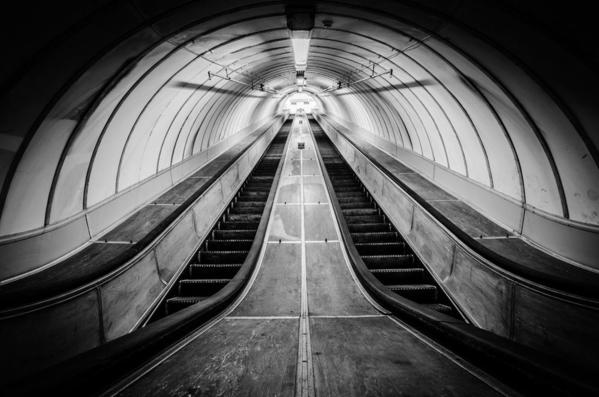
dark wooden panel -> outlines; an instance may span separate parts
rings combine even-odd
[[[390,158],[387,155],[386,158],[381,160],[381,164],[390,171],[394,173],[395,174],[414,173],[414,170],[409,167],[408,167],[394,159]]]
[[[233,157],[232,153],[227,152],[215,159],[211,161],[195,173],[190,176],[192,177],[211,177],[218,173]]]
[[[195,233],[193,222],[194,213],[188,213],[154,248],[155,253],[155,257],[158,263],[159,275],[164,281],[168,282],[181,266],[187,263],[187,259],[193,252],[200,242],[200,237]],[[215,205],[212,210],[220,210]]]
[[[299,315],[300,310],[301,264],[301,246],[297,244],[286,244],[268,244],[259,273],[247,296],[233,314],[237,316],[286,316]]]
[[[101,343],[100,323],[96,291],[91,291],[86,294],[49,309],[3,320],[0,329],[0,350],[2,354],[0,361],[0,370],[2,374],[2,383],[18,378],[57,363],[83,351],[93,348]]]
[[[518,273],[525,274],[534,279],[541,279],[543,282],[553,286],[574,288],[580,293],[586,293],[597,294],[597,289],[599,285],[599,274],[568,264],[533,247],[520,239],[511,238],[509,239],[497,239],[479,240],[480,244],[513,261],[519,265]]]
[[[452,273],[443,283],[448,289],[452,297],[459,303],[461,308],[468,313],[477,323],[482,328],[503,336],[509,337],[511,318],[511,282],[494,272],[487,267],[480,264],[478,260],[458,247],[456,251]]]
[[[357,318],[311,319],[311,338],[316,390],[319,396],[485,396],[499,395],[495,391],[474,376],[386,318]]]
[[[456,198],[454,197],[423,177],[417,174],[401,174],[396,177],[403,182],[417,194],[425,200],[452,200]]]
[[[226,319],[185,347],[120,394],[122,396],[185,396],[189,395],[216,396],[293,396],[295,389],[296,368],[298,352],[298,320],[289,319],[265,320],[252,320]]]
[[[516,288],[514,311],[514,337],[516,341],[559,356],[568,358],[570,362],[582,368],[586,368],[597,374],[599,368],[599,343],[598,334],[599,314],[597,310],[580,307],[573,311],[569,303],[555,300],[550,302],[545,299],[543,295],[524,288]]]
[[[453,256],[455,241],[424,212],[417,207],[414,212],[413,228],[406,237],[413,245],[415,251],[419,253],[426,265],[442,280],[449,275]]]
[[[154,255],[150,254],[138,262],[121,275],[105,284],[101,288],[103,322],[106,339],[110,340],[128,333],[158,295],[164,286],[159,279]]]
[[[468,205],[460,201],[434,201],[429,203],[453,223],[473,237],[487,237],[491,236],[495,237],[499,236],[503,237],[511,233],[488,219]]]
[[[86,243],[90,238],[89,232],[86,223],[85,216],[81,216],[58,227],[49,232],[36,235],[29,238],[6,242],[0,244],[0,279],[4,280],[7,278],[30,271],[62,256]]]
[[[28,302],[35,297],[52,295],[78,286],[82,280],[92,280],[118,267],[122,263],[112,260],[130,251],[129,256],[133,257],[132,246],[128,244],[114,244],[92,243],[83,250],[57,265],[25,278],[3,286],[0,290],[0,306],[8,307],[17,302]]]
[[[206,178],[188,178],[169,190],[154,201],[154,203],[161,204],[181,204],[193,195],[193,193],[197,191],[210,182],[210,179]]]
[[[306,264],[308,299],[308,306],[310,315],[351,315],[374,314],[378,313],[360,292],[350,274],[341,251],[340,243],[332,243],[322,244],[306,244]]]
[[[407,195],[394,184],[387,180],[384,183],[383,190],[381,196],[376,197],[377,201],[381,206],[399,232],[404,235],[408,233],[411,227],[414,208],[413,201],[409,199]]]
[[[361,179],[364,181],[364,184],[373,196],[380,196],[383,192],[385,180],[386,179],[382,173],[373,165],[367,162],[364,171],[365,176]]]
[[[144,237],[169,215],[178,207],[174,205],[148,205],[143,207],[111,231],[99,238],[99,240],[116,241],[131,241],[136,242],[140,240]]]

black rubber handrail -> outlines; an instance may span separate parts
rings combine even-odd
[[[0,288],[0,314],[5,315],[13,315],[36,308],[51,306],[85,293],[118,276],[135,264],[129,261],[148,247],[157,238],[226,172],[232,165],[258,141],[270,127],[267,127],[250,143],[220,168],[210,179],[178,206],[173,212],[168,215],[142,238],[125,251],[108,260],[103,267],[105,271],[101,274],[92,274],[85,278],[79,279],[68,285],[56,285],[52,288],[42,290],[29,288],[25,290],[16,287],[19,282],[15,282],[15,287],[12,283]]]
[[[532,395],[540,393],[544,395],[599,395],[599,386],[596,375],[582,368],[575,368],[559,359],[502,337],[426,307],[395,294],[381,283],[369,270],[356,249],[322,157],[317,147],[316,153],[341,233],[352,267],[361,283],[377,302],[401,319],[448,348],[472,362],[507,384]]]
[[[93,395],[102,393],[106,388],[122,379],[140,367],[225,309],[239,294],[249,281],[256,267],[265,235],[289,142],[288,136],[258,227],[255,237],[245,261],[231,281],[215,294],[206,299],[154,322],[145,327],[83,353],[36,374],[32,374],[5,387],[6,395],[39,395],[43,393],[49,395],[55,394],[74,395]]]
[[[371,162],[383,173],[410,196],[416,202],[468,247],[492,263],[520,277],[524,278],[523,282],[529,280],[535,283],[566,292],[568,297],[577,300],[581,300],[581,303],[590,304],[596,307],[599,296],[599,285],[592,283],[583,284],[571,281],[566,278],[557,277],[551,274],[522,266],[516,262],[481,244],[437,209],[385,167],[375,158],[361,148],[343,132],[333,127],[342,137]],[[574,266],[562,261],[565,268]],[[593,299],[591,301],[584,298]]]

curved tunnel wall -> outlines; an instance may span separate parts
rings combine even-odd
[[[450,190],[513,230],[523,232],[526,211],[574,229],[597,231],[599,207],[596,97],[599,83],[592,58],[583,59],[538,23],[532,23],[510,7],[496,6],[492,10],[475,2],[382,2],[366,7],[359,1],[318,2],[308,61],[306,90],[318,97],[323,113],[373,139],[438,183],[452,176]],[[6,241],[45,231],[110,200],[188,159],[207,151],[219,142],[229,146],[244,129],[276,115],[288,93],[294,91],[294,63],[283,3],[251,1],[217,2],[146,2],[133,0],[99,5],[94,11],[76,3],[63,2],[79,20],[65,20],[62,35],[52,31],[43,50],[27,48],[10,67],[0,102],[2,209],[0,232]],[[262,83],[280,93],[275,95],[215,77],[208,79],[208,71],[252,83]],[[321,91],[340,82],[353,82],[392,69],[391,73],[327,93]],[[516,205],[493,214],[491,195]],[[561,254],[567,250],[542,240],[541,244]],[[457,180],[480,188],[478,197]],[[327,18],[334,22],[328,29],[322,22]]]

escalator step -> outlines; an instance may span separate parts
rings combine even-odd
[[[238,239],[224,240],[216,239],[214,240],[209,240],[206,245],[207,250],[214,251],[224,251],[249,250],[253,242],[253,239]]]
[[[337,195],[345,195],[354,193],[362,195],[364,195],[364,191],[363,190],[360,186],[354,184],[350,186],[344,186],[334,187],[334,189]]]
[[[360,255],[397,255],[406,254],[406,244],[403,242],[378,242],[374,243],[368,242],[370,243],[356,243],[355,245]]]
[[[256,207],[262,209],[263,209],[265,205],[265,201],[242,201],[238,200],[235,204],[236,209],[237,208]]]
[[[242,264],[199,264],[195,263],[190,265],[190,278],[232,278],[238,271],[241,268]]]
[[[266,202],[266,201],[268,197],[268,192],[243,192],[239,195],[238,199],[242,201],[261,201]]]
[[[179,296],[208,296],[212,295],[217,292],[228,283],[231,279],[184,279],[178,281],[178,292]]]
[[[351,233],[359,233],[380,232],[387,232],[392,230],[389,224],[382,222],[377,223],[372,223],[352,224],[348,224],[349,229]]]
[[[251,182],[245,186],[243,192],[267,192],[270,190],[271,184]]]
[[[236,230],[214,230],[214,238],[217,239],[229,240],[230,239],[253,239],[256,233],[256,229],[243,230],[241,229]]]
[[[365,196],[364,192],[360,191],[354,192],[350,192],[336,191],[335,193],[337,197],[342,199],[346,201],[344,202],[350,201],[350,199],[356,200],[357,199],[363,199]]]
[[[231,263],[243,263],[246,257],[247,257],[248,251],[207,251],[203,250],[198,252],[198,259],[199,263],[206,264]]]
[[[258,223],[260,220],[262,215],[260,214],[255,214],[241,213],[242,214],[229,213],[226,218],[227,222],[253,222]]]
[[[396,285],[388,285],[387,288],[401,296],[419,303],[435,303],[437,300],[437,293],[438,291],[436,285],[426,284],[398,284]]]
[[[225,221],[220,224],[220,230],[257,230],[258,226],[259,226],[259,222],[241,222]]]
[[[260,181],[273,183],[271,182],[274,180],[274,176],[261,176],[254,174],[252,174],[251,181]],[[276,169],[276,166],[275,168],[273,168],[272,172],[273,174]]]
[[[254,206],[236,206],[230,210],[230,214],[237,214],[235,215],[244,214],[262,214],[264,208],[264,204],[262,207]]]
[[[375,209],[377,208],[372,208],[372,205],[369,205],[368,208],[362,208],[346,209],[342,209],[344,216],[369,215],[379,215],[379,210]]]
[[[170,314],[206,299],[208,297],[200,296],[196,296],[184,297],[179,296],[167,299],[166,304],[165,311],[166,309],[166,315]]]
[[[243,197],[239,196],[236,201],[234,205],[239,206],[237,205],[253,207],[251,206],[264,206],[266,203],[266,196],[264,199],[257,197]]]
[[[369,200],[365,199],[363,200],[355,200],[343,203],[340,203],[340,206],[343,211],[350,209],[354,209],[367,208],[374,206],[373,205]]]
[[[341,205],[353,203],[367,200],[365,195],[361,194],[355,196],[357,197],[344,197],[337,194],[336,195],[338,200],[340,204]]]
[[[385,218],[381,215],[348,215],[345,217],[348,224],[361,224],[380,223],[384,223]]]
[[[413,284],[422,282],[424,279],[425,272],[423,268],[383,268],[379,269],[374,269],[370,272],[377,277],[383,284]]]
[[[359,188],[359,182],[354,179],[355,178],[339,177],[335,177],[335,178],[332,182],[334,188],[346,186],[358,186]]]
[[[362,259],[369,269],[399,268],[411,268],[415,264],[415,260],[413,255],[363,255]]]
[[[356,233],[351,233],[352,238],[355,243],[380,242],[393,242],[399,240],[399,234],[396,232],[386,231],[384,232],[378,232]]]

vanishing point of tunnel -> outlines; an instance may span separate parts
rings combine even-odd
[[[599,37],[593,5],[585,1],[495,0],[328,0],[57,0],[7,3],[0,14],[3,44],[0,83],[0,395],[129,396],[599,396]]]

